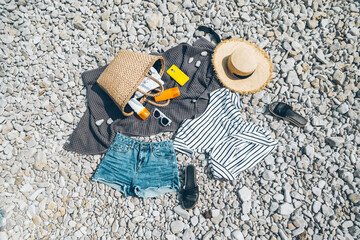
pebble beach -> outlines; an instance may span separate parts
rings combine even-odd
[[[0,240],[35,239],[156,239],[251,240],[329,239],[352,240],[360,239],[360,11],[360,1],[337,1],[307,0],[303,1],[249,0],[224,1],[196,0],[143,1],[118,0],[100,1],[0,0]],[[197,169],[197,182],[200,188],[200,198],[195,208],[187,211],[181,207],[181,193],[171,193],[152,198],[125,198],[123,194],[103,184],[90,181],[103,155],[82,155],[64,151],[63,145],[75,128],[86,110],[86,92],[80,74],[108,64],[120,49],[149,53],[165,51],[183,42],[191,44],[201,37],[213,40],[209,35],[196,30],[201,25],[211,27],[224,39],[229,37],[244,39],[261,47],[269,54],[273,64],[273,78],[267,87],[260,92],[241,96],[243,105],[242,116],[244,120],[262,126],[278,143],[276,149],[263,161],[252,168],[242,172],[237,180],[229,181],[213,180],[205,155],[197,154],[192,158],[177,152],[180,180],[184,183],[184,166],[194,164]],[[309,120],[303,129],[270,114],[267,107],[271,102],[285,101],[298,113]],[[135,137],[140,140],[155,142],[169,140],[174,133],[163,133],[149,137]]]

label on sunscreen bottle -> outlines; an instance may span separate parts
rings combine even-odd
[[[167,71],[168,74],[177,82],[182,86],[189,80],[189,77],[178,68],[177,66],[173,65],[172,65]]]
[[[166,100],[175,98],[180,96],[180,92],[178,87],[174,87],[174,88],[167,89],[163,91],[163,93],[159,96],[154,97],[155,102],[165,101]]]

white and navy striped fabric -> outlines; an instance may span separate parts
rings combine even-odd
[[[240,99],[240,95],[225,88],[221,88],[210,93],[210,100],[206,110],[201,116],[195,119],[188,119],[184,121],[178,130],[174,140],[174,148],[178,151],[192,156],[195,152],[209,154],[209,163],[215,178],[232,180],[236,178],[240,172],[253,166],[265,158],[275,147],[277,143],[261,127],[254,124],[248,123],[242,120],[240,110],[242,106]]]

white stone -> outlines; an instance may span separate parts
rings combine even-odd
[[[149,30],[155,30],[157,28],[161,28],[163,24],[163,16],[160,12],[156,12],[154,13],[149,13],[145,15],[145,18],[149,28],[151,29]]]
[[[349,110],[349,107],[345,102],[340,105],[339,106],[336,110],[340,113],[342,114],[346,114]]]
[[[33,40],[32,38],[33,44],[36,44],[40,42],[42,38],[40,35],[35,35],[37,36],[34,36]]]
[[[324,180],[321,180],[318,182],[318,186],[321,190],[326,184],[326,182]]]
[[[1,41],[2,40],[4,44],[9,44],[13,42],[14,38],[14,36],[10,35],[2,35],[1,37]]]
[[[137,216],[131,219],[133,220],[130,220],[134,223],[138,223],[144,220],[144,216]]]
[[[318,49],[316,55],[315,55],[317,59],[321,62],[325,64],[329,63],[328,62],[325,58],[323,51],[320,49]]]
[[[299,42],[295,41],[294,40],[291,44],[292,47],[295,51],[300,52],[302,51],[302,46]]]
[[[63,120],[68,123],[72,123],[74,120],[74,118],[72,114],[70,113],[66,113],[62,115],[61,118]]]
[[[247,201],[243,203],[242,206],[242,213],[246,215],[250,213],[251,209],[251,202]]]
[[[318,213],[320,209],[322,204],[318,201],[315,201],[313,204],[312,209],[314,213]]]
[[[38,170],[42,170],[47,164],[47,157],[45,153],[43,152],[38,152],[35,157],[35,159],[34,168]]]
[[[318,25],[318,21],[313,19],[312,20],[308,20],[307,24],[310,29],[313,29],[317,27]]]
[[[297,71],[292,70],[290,71],[288,72],[290,73],[288,73],[286,81],[290,84],[296,85],[300,85],[300,81],[296,72]]]
[[[312,191],[314,195],[318,196],[322,196],[321,195],[322,192],[320,188],[316,187],[312,187]]]
[[[20,188],[20,192],[25,193],[27,193],[33,191],[33,189],[32,185],[31,185],[27,183],[28,184],[26,184]]]
[[[74,236],[78,238],[81,238],[83,235],[83,233],[79,230],[75,232]]]
[[[314,148],[312,145],[306,145],[304,151],[305,149],[305,154],[311,159],[313,159],[315,153]]]
[[[244,240],[244,236],[243,235],[239,230],[236,230],[232,232],[231,235],[232,240]]]
[[[275,175],[272,171],[268,170],[265,170],[262,175],[263,179],[268,181],[272,181],[275,180],[276,176]]]
[[[218,209],[212,209],[211,212],[211,216],[214,218],[218,217],[220,214],[220,210]]]
[[[207,51],[203,51],[202,53],[201,51],[201,56],[207,56],[208,54],[208,52]]]
[[[270,206],[270,212],[274,212],[278,209],[279,205],[277,202],[272,202]]]
[[[69,226],[73,228],[76,226],[76,222],[71,220],[69,222]]]
[[[189,212],[185,210],[179,205],[174,208],[174,212],[181,216],[183,218],[187,220],[191,217],[190,216]]]
[[[191,0],[185,0],[183,3],[184,8],[188,9],[191,8],[192,8],[192,4]]]
[[[317,117],[316,117],[312,119],[312,125],[315,126],[323,126],[327,125],[328,121],[324,118],[326,117],[322,115]]]
[[[8,240],[8,235],[4,232],[0,232],[0,239],[3,240]]]
[[[304,30],[306,25],[305,24],[303,21],[299,20],[296,22],[297,29],[300,31],[303,31]]]
[[[195,236],[191,229],[192,228],[187,228],[189,229],[186,229],[183,235],[183,238],[181,239],[186,240],[195,240]]]
[[[65,187],[65,180],[63,176],[60,176],[59,181],[59,186],[61,187]]]
[[[279,213],[282,215],[289,215],[295,210],[292,204],[288,203],[283,203],[283,204],[279,206]]]
[[[28,201],[34,201],[36,199],[38,195],[42,193],[45,189],[44,188],[40,188],[38,189],[26,199],[30,200]]]
[[[108,32],[109,31],[111,27],[111,23],[109,21],[105,20],[106,21],[102,21],[101,26],[102,29],[106,32]]]
[[[193,226],[196,226],[198,224],[198,220],[199,221],[197,216],[192,216],[194,217],[191,217],[190,221]]]
[[[243,21],[248,22],[251,20],[250,16],[246,13],[241,13],[241,16],[240,16]]]
[[[339,70],[336,70],[334,74],[333,75],[334,82],[336,82],[338,84],[342,85],[344,81],[346,76],[345,75],[344,73]]]
[[[251,199],[251,190],[249,189],[245,186],[241,188],[238,192],[238,194],[240,198],[243,202],[248,201]]]
[[[98,126],[101,126],[104,121],[104,119],[99,119],[101,120],[98,120],[94,123]]]
[[[172,222],[170,226],[171,228],[172,233],[176,234],[182,232],[184,228],[184,226],[183,222],[179,221],[175,221],[173,222]]]
[[[326,205],[323,204],[322,207],[322,213],[326,216],[330,216],[334,215],[334,210]]]

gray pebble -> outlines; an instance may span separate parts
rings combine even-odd
[[[345,141],[342,137],[330,137],[326,138],[327,145],[328,144],[333,147],[339,147],[343,145]]]
[[[268,170],[265,170],[262,175],[263,179],[268,181],[272,181],[275,180],[276,176],[275,175],[272,171]]]

